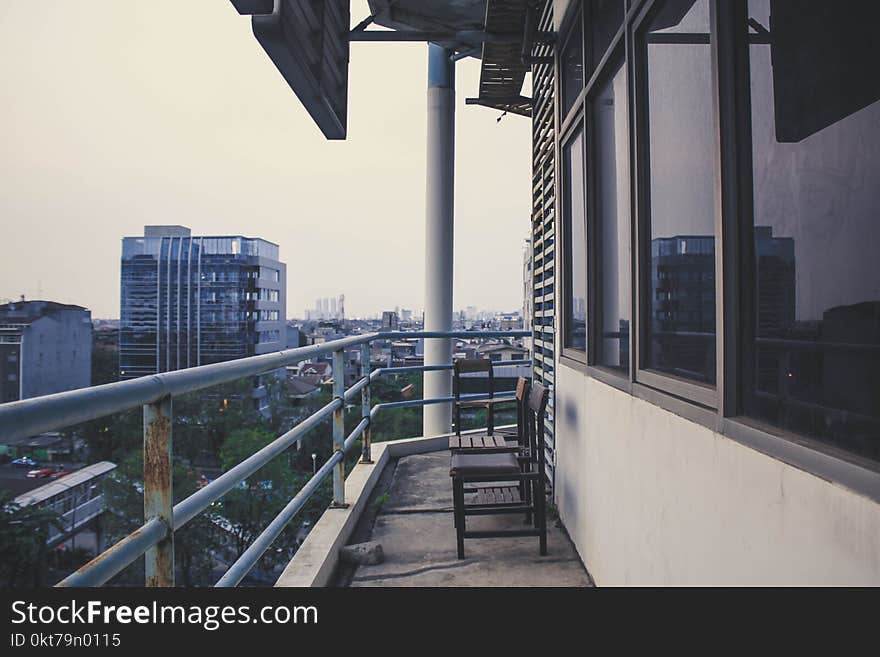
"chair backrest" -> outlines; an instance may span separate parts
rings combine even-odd
[[[529,391],[529,381],[527,378],[520,376],[517,381],[515,396],[516,400],[517,428],[518,444],[523,445],[528,443],[527,424],[527,410]]]
[[[528,381],[525,377],[519,376],[516,387],[516,391],[515,395],[518,402],[523,402],[526,397],[527,392],[528,388]]]
[[[454,377],[453,386],[455,399],[460,400],[461,390],[461,375],[465,374],[485,372],[488,376],[488,393],[490,397],[494,397],[494,370],[492,361],[488,359],[457,359],[454,363]]]
[[[457,374],[479,372],[492,372],[492,360],[484,358],[478,359],[464,359],[460,358],[455,360],[455,371]]]
[[[532,453],[532,460],[537,462],[542,470],[545,462],[545,451],[544,418],[549,397],[548,390],[542,384],[533,382],[530,387],[527,406],[529,443]]]
[[[461,375],[466,374],[484,372],[488,374],[488,394],[490,398],[494,397],[494,371],[493,362],[489,359],[484,358],[482,359],[455,359],[453,369],[454,374],[453,383],[453,393],[455,401],[459,403],[461,396]],[[461,414],[459,405],[456,402],[454,417],[455,432],[459,435],[461,434]],[[490,425],[489,429],[491,434],[493,429]]]

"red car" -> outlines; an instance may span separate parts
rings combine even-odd
[[[55,472],[54,468],[43,468],[45,469],[32,470],[28,472],[26,476],[29,478],[43,478],[48,477]]]
[[[54,472],[50,475],[50,479],[56,479],[72,474],[68,471],[64,471],[63,470]]]

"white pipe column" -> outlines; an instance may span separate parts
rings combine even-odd
[[[455,53],[434,43],[429,44],[427,106],[427,155],[425,261],[425,302],[424,331],[450,331],[452,319],[454,207],[454,169],[455,69],[450,57]],[[424,406],[423,435],[430,436],[448,433],[451,427],[452,404],[446,403]],[[452,375],[450,371],[424,372],[424,398],[448,397],[452,395]],[[425,339],[424,360],[425,366],[451,363],[451,339]]]

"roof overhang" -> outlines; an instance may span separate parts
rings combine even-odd
[[[537,35],[536,1],[532,0],[369,0],[372,22],[397,31],[420,32],[436,35],[448,34],[449,39],[431,38],[434,42],[467,55],[482,59],[479,93],[477,97],[467,99],[467,103],[486,106],[527,116],[531,114],[531,99],[523,96],[521,92],[525,76],[533,63],[532,42],[537,39],[546,41],[547,35]]]
[[[368,0],[371,16],[349,33],[350,0],[230,0],[240,14],[251,15],[255,36],[326,137],[330,139],[344,139],[346,135],[349,41],[409,40],[434,42],[455,52],[454,58],[472,56],[481,59],[479,94],[467,102],[527,116],[531,114],[532,100],[521,95],[524,78],[534,62],[531,44],[552,41],[552,35],[537,33],[536,0]],[[394,32],[365,30],[372,23],[388,28]]]

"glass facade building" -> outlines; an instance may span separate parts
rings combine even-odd
[[[279,246],[264,240],[239,236],[193,237],[188,228],[177,226],[147,226],[143,237],[123,237],[121,267],[120,378],[125,379],[276,351],[287,347],[281,336],[285,335],[286,265],[278,260]]]

